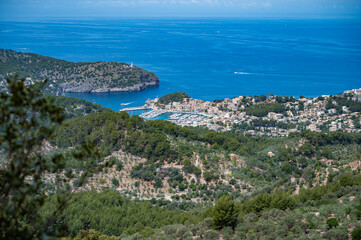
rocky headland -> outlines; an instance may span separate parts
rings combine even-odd
[[[45,92],[52,93],[58,95],[68,92],[94,92],[141,91],[148,87],[159,85],[159,79],[155,74],[142,69],[131,64],[120,63],[116,62],[72,62],[39,55],[32,53],[25,53],[8,50],[0,49],[0,88],[5,88],[6,84],[5,77],[11,74],[19,74],[19,77],[24,78],[29,85],[39,81],[43,81],[47,77],[48,82],[45,88]]]

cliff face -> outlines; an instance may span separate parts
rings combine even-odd
[[[104,92],[127,91],[140,91],[150,86],[159,86],[159,79],[154,73],[148,72],[138,67],[123,63],[111,62],[82,62],[76,63],[30,53],[24,53],[0,49],[0,74],[4,79],[7,74],[19,73],[20,77],[25,77],[31,83],[49,78],[45,91],[50,93],[61,94],[65,92]]]

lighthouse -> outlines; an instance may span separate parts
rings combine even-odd
[[[133,63],[132,61],[130,67],[132,68],[133,67]]]

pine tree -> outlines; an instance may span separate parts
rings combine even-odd
[[[218,199],[215,205],[213,213],[213,219],[214,225],[216,229],[221,229],[224,227],[228,226],[234,228],[237,222],[238,211],[236,210],[234,202],[230,196],[222,196],[222,197]]]
[[[65,159],[63,154],[56,154],[52,156],[44,156],[42,150],[44,143],[49,140],[55,129],[64,121],[63,109],[57,106],[51,98],[47,97],[43,97],[41,90],[45,85],[46,81],[39,85],[37,84],[29,86],[25,85],[25,79],[18,80],[16,75],[7,79],[8,86],[8,91],[0,93],[0,147],[5,157],[5,161],[4,165],[0,170],[0,181],[2,184],[0,190],[0,239],[40,239],[45,237],[47,229],[47,224],[43,224],[38,210],[43,206],[46,196],[46,194],[42,188],[43,178],[45,173],[59,173],[64,169],[65,163]],[[94,153],[93,148],[89,146],[84,146],[84,151],[80,152],[74,153],[73,157],[78,160],[83,160]],[[53,216],[60,212],[65,203],[65,199],[58,197],[58,204]],[[85,177],[85,172],[80,181],[82,183]],[[67,176],[64,181],[69,180],[72,176]]]

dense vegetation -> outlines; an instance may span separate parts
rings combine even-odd
[[[0,239],[40,239],[44,237],[43,228],[39,227],[40,217],[38,210],[43,204],[47,196],[42,187],[45,173],[57,174],[64,170],[65,156],[61,153],[45,156],[42,150],[44,144],[62,122],[64,117],[61,113],[62,109],[55,104],[52,98],[44,98],[41,92],[41,88],[29,87],[25,86],[25,79],[18,80],[16,75],[6,79],[8,91],[0,93],[0,147],[1,153],[4,157],[4,162],[1,162],[0,173],[0,180],[2,184],[0,190]],[[79,161],[95,159],[100,156],[92,145],[84,144],[80,151],[74,151],[70,156]],[[73,178],[70,173],[65,175],[58,174],[57,178],[59,188]],[[65,203],[64,198],[57,198],[52,215],[61,211]],[[89,172],[85,171],[77,177],[80,186],[84,179]],[[56,228],[57,233],[60,233],[60,229]]]
[[[168,104],[174,102],[181,102],[185,99],[190,97],[184,92],[176,92],[174,93],[165,95],[159,98],[158,102],[162,104]]]
[[[150,121],[146,121],[135,115],[131,117],[125,112],[118,113],[112,112],[102,112],[68,120],[63,127],[58,128],[54,137],[52,143],[61,148],[75,147],[79,144],[89,141],[93,142],[102,149],[104,154],[108,155],[113,151],[121,149],[135,155],[145,157],[153,162],[161,161],[173,161],[184,156],[191,156],[194,150],[191,144],[184,144],[176,147],[172,145],[169,137],[180,137],[197,141],[205,142],[212,145],[212,149],[224,151],[236,152],[247,155],[254,154],[263,147],[272,141],[268,139],[247,137],[239,133],[218,133],[205,129],[198,129],[183,128],[167,121],[162,120]]]
[[[287,123],[274,120],[269,120],[255,119],[251,121],[250,124],[245,123],[239,124],[235,124],[233,125],[233,129],[237,131],[241,130],[242,131],[253,130],[257,128],[264,127],[264,128],[275,127],[282,129],[291,129],[296,127],[296,124],[292,123]]]
[[[32,53],[23,53],[10,50],[0,49],[0,75],[4,78],[9,74],[18,73],[20,77],[32,78],[28,83],[39,81],[48,78],[49,82],[43,90],[50,93],[75,92],[106,91],[119,89],[127,87],[131,87],[138,84],[142,85],[133,90],[140,90],[150,85],[158,85],[159,81],[158,77],[154,74],[146,71],[137,67],[132,67],[127,64],[112,62],[93,62],[95,63],[82,62],[76,63],[44,56]]]
[[[219,198],[214,205],[194,215],[157,207],[156,201],[134,202],[124,199],[114,192],[107,191],[100,193],[91,192],[74,194],[60,221],[67,226],[70,232],[82,229],[95,229],[103,234],[120,236],[126,239],[189,239],[196,237],[203,239],[219,239],[219,235],[223,234],[223,239],[252,239],[262,237],[268,239],[294,239],[298,238],[305,239],[335,239],[348,239],[349,230],[345,226],[352,227],[354,236],[358,233],[360,225],[358,222],[361,218],[361,174],[346,174],[341,176],[324,186],[320,186],[313,189],[301,189],[298,195],[280,189],[269,193],[261,193],[245,201],[235,202],[230,196],[224,195]],[[45,217],[51,209],[54,197],[43,207],[43,213]],[[83,237],[93,233],[82,232]],[[165,226],[171,223],[182,223],[177,225]],[[337,199],[343,198],[342,203]],[[349,200],[357,196],[356,200]]]
[[[250,106],[245,108],[244,111],[249,115],[260,117],[268,116],[266,115],[270,112],[279,113],[283,113],[287,111],[288,110],[285,106],[280,103],[265,103],[263,104],[259,104]]]
[[[352,96],[331,96],[326,106],[326,109],[336,108],[338,114],[343,112],[342,107],[345,106],[347,107],[349,111],[354,112],[361,112],[361,102],[352,100],[351,97]]]
[[[55,104],[56,104],[63,109],[63,113],[67,119],[83,116],[84,116],[91,113],[104,112],[110,112],[114,111],[109,108],[102,107],[101,105],[92,103],[85,100],[73,97],[58,96],[58,97],[53,96]]]
[[[202,128],[184,128],[164,120],[144,121],[136,116],[129,117],[127,113],[104,112],[73,119],[67,121],[65,126],[58,129],[53,140],[54,145],[62,148],[75,147],[86,140],[94,142],[106,157],[114,151],[122,150],[137,156],[145,157],[148,161],[135,164],[129,172],[131,178],[149,183],[156,189],[160,189],[159,194],[164,196],[164,186],[169,186],[169,193],[183,192],[183,195],[175,195],[171,198],[179,201],[197,198],[206,201],[215,200],[227,191],[235,198],[241,198],[240,191],[257,192],[268,191],[278,186],[283,186],[288,189],[295,189],[296,183],[289,183],[289,176],[295,177],[301,186],[315,186],[316,171],[320,171],[319,183],[326,178],[337,174],[333,169],[326,173],[324,163],[320,161],[322,158],[333,159],[336,168],[350,162],[360,152],[361,134],[353,134],[338,132],[327,134],[308,131],[291,134],[288,138],[272,139],[246,136],[237,132],[218,133]],[[245,164],[240,164],[231,159],[230,155],[234,153],[247,158]],[[220,164],[229,164],[227,168],[231,175],[226,176],[220,168]],[[194,153],[198,153],[202,163],[202,167],[194,162]],[[338,150],[342,148],[353,152],[351,158]],[[172,162],[182,168],[162,167]],[[274,157],[266,155],[269,150],[273,151]],[[118,187],[121,178],[115,180],[115,186]],[[139,184],[134,184],[135,190],[139,188]],[[94,167],[94,164],[85,164],[89,167]],[[200,184],[203,180],[210,184]],[[285,144],[289,145],[294,147],[284,147]],[[68,167],[76,167],[70,163]]]
[[[164,159],[172,157],[172,153],[169,142],[164,135],[154,132],[139,131],[145,127],[145,121],[135,114],[131,117],[125,112],[118,113],[112,112],[101,112],[103,113],[90,114],[84,117],[67,120],[65,125],[57,130],[53,141],[55,145],[62,148],[75,147],[79,144],[89,141],[93,142],[102,149],[105,155],[109,155],[111,151],[122,149],[134,154],[146,157],[150,159]]]
[[[150,235],[154,229],[167,225],[188,222],[196,222],[198,217],[179,211],[156,207],[150,202],[139,202],[131,201],[122,197],[118,193],[110,191],[106,191],[99,193],[93,191],[73,194],[68,202],[66,207],[61,215],[57,216],[67,226],[69,233],[90,228],[104,233],[102,234],[119,236],[123,234],[130,235],[140,231],[145,235]],[[56,196],[52,196],[44,206],[42,212],[46,220],[54,211],[53,206],[55,206]],[[52,224],[59,224],[56,221]],[[52,226],[48,229],[54,229]]]

